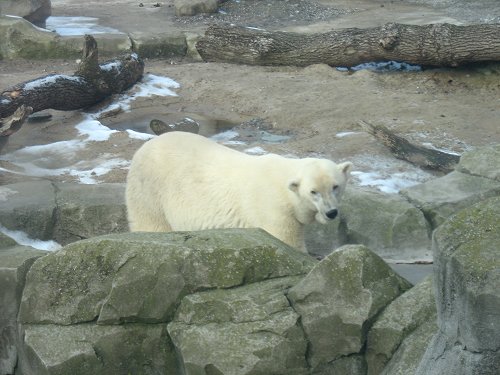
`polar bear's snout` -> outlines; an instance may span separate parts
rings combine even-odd
[[[338,210],[336,209],[332,209],[328,211],[327,210],[326,214],[325,214],[328,219],[332,220],[337,216],[338,212]]]

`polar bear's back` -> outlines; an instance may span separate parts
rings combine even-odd
[[[134,155],[127,179],[126,200],[131,231],[161,231],[202,229],[221,226],[221,221],[225,222],[223,226],[246,226],[241,222],[238,207],[234,207],[235,196],[234,184],[230,184],[228,180],[238,180],[238,174],[245,172],[240,165],[249,166],[255,157],[230,149],[202,136],[184,132],[173,132],[164,134],[145,143]],[[234,208],[232,212],[220,212],[230,200]]]

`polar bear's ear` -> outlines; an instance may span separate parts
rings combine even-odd
[[[289,190],[293,191],[294,192],[298,192],[299,187],[300,183],[299,180],[294,180],[290,181],[288,186]]]
[[[348,178],[350,175],[352,168],[352,163],[350,162],[346,162],[339,164],[339,166],[341,169],[346,178]]]

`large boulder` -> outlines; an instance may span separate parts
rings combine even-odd
[[[491,197],[500,195],[500,181],[496,181],[486,177],[476,176],[456,171],[454,171],[443,177],[420,184],[401,191],[401,194],[406,197],[409,201],[422,211],[431,224],[432,229],[436,228],[444,222],[451,215],[467,207]]]
[[[432,256],[430,247],[430,228],[422,212],[401,196],[394,194],[383,194],[353,187],[349,187],[344,194],[341,203],[339,219],[325,225],[314,223],[306,227],[305,235],[306,245],[309,253],[322,256],[330,254],[334,249],[346,244],[363,244],[380,256],[387,260],[410,262],[417,260],[429,260]]]
[[[219,0],[175,0],[174,2],[175,12],[176,16],[193,16],[202,13],[213,13],[217,12]]]
[[[458,212],[435,231],[433,238],[433,247],[435,263],[436,297],[439,330],[425,353],[416,373],[420,375],[474,374],[491,375],[497,374],[500,367],[500,260],[498,256],[498,245],[500,241],[500,197],[490,199]]]
[[[306,274],[317,262],[308,256],[290,247],[260,229],[230,229],[192,232],[158,233],[132,233],[109,235],[73,243],[34,262],[27,277],[18,319],[24,330],[25,341],[20,354],[20,367],[24,374],[112,374],[134,373],[155,374],[159,373],[180,374],[185,370],[178,367],[179,359],[176,353],[181,350],[185,368],[189,368],[191,352],[186,342],[197,335],[194,328],[198,324],[202,327],[213,327],[210,319],[220,320],[222,329],[212,331],[213,336],[230,341],[225,335],[233,337],[231,328],[238,327],[242,336],[232,342],[256,342],[254,348],[262,348],[262,353],[252,353],[259,360],[256,368],[285,368],[275,360],[283,354],[287,364],[301,371],[305,368],[306,343],[298,323],[299,317],[290,307],[284,295],[286,289],[298,281],[298,276]],[[167,331],[167,324],[172,320],[179,305],[183,306],[169,328],[179,348],[175,351]],[[209,359],[208,370],[221,365],[219,361]],[[214,316],[217,304],[222,307],[222,315]],[[178,330],[189,321],[194,326]],[[258,326],[262,329],[262,337],[257,339]],[[266,331],[280,333],[282,337],[275,337]],[[261,320],[252,327],[250,319]],[[221,354],[224,362],[231,354]],[[229,345],[228,351],[236,349]]]
[[[466,152],[461,156],[460,161],[455,169],[463,173],[467,173],[471,175],[484,177],[500,181],[500,169],[498,167],[500,160],[500,145],[493,145],[479,148],[471,151]]]
[[[30,182],[25,182],[8,185],[0,186],[0,224],[5,227],[11,230],[23,230],[29,237],[44,240],[48,240],[52,238],[54,225],[53,219],[56,206],[54,186],[48,181],[37,181],[36,183]]]
[[[81,52],[84,41],[83,36],[62,36],[56,33],[35,26],[21,17],[0,15],[0,60],[4,59],[11,60],[20,58],[25,59],[76,58],[81,57]],[[99,47],[99,56],[115,56],[120,53],[130,51],[132,47],[130,39],[127,34],[112,34],[105,33],[94,35]]]
[[[302,325],[309,342],[308,361],[315,370],[334,365],[334,361],[360,352],[365,344],[368,330],[375,317],[388,304],[411,286],[408,282],[399,276],[378,256],[362,245],[347,245],[340,248],[318,263],[310,273],[289,291],[288,297],[293,307],[301,316]]]
[[[0,0],[0,15],[9,15],[22,17],[37,26],[41,27],[45,27],[46,20],[51,14],[51,0]]]
[[[18,351],[18,332],[17,317],[26,275],[29,269],[36,259],[46,254],[46,252],[23,246],[18,246],[16,242],[1,233],[0,234],[0,343],[0,374],[13,374],[17,363]]]
[[[436,308],[432,284],[432,277],[429,276],[421,282],[397,298],[378,316],[376,321],[371,328],[368,334],[366,350],[366,357],[368,368],[368,375],[377,375],[381,373],[384,368],[404,342],[405,346],[412,347],[413,358],[415,358],[412,364],[415,370],[431,337],[428,337],[428,340],[424,347],[420,349],[420,357],[416,354],[416,350],[413,343],[416,336],[409,338],[419,327],[428,322],[432,323],[435,331],[431,331],[431,336],[435,333],[437,328],[436,321]],[[405,357],[405,366],[407,370],[410,365]],[[395,363],[400,361],[395,360],[391,367],[396,367]]]
[[[36,181],[0,186],[0,224],[11,230],[23,230],[29,237],[44,240],[52,239],[62,244],[110,233],[116,233],[128,231],[128,224],[126,218],[126,209],[124,199],[125,184],[109,184],[87,185],[56,183],[51,183],[47,181]]]
[[[401,194],[422,211],[434,230],[441,224],[451,215],[467,207],[486,199],[500,195],[500,174],[498,166],[500,162],[500,145],[496,145],[478,148],[464,153],[454,171],[445,176],[401,191]]]
[[[438,329],[435,314],[433,317],[419,326],[402,341],[400,345],[393,354],[390,360],[380,374],[383,375],[403,375],[414,374],[426,350]]]
[[[169,340],[165,324],[138,324],[103,326],[92,324],[84,324],[67,326],[43,325],[28,325],[24,327],[24,346],[22,350],[22,359],[17,366],[23,375],[96,375],[100,374],[105,375],[138,374],[145,375],[168,374],[181,374],[176,363],[174,348]]]
[[[287,246],[262,230],[250,230],[234,229],[215,231],[156,233],[131,233],[103,236],[70,244],[59,251],[43,258],[34,264],[28,276],[20,311],[21,323],[50,323],[67,325],[95,321],[99,324],[117,324],[125,322],[166,322],[171,319],[182,296],[201,290],[213,288],[228,288],[271,278],[303,274],[313,266],[314,262],[311,258]]]
[[[125,190],[125,185],[118,183],[110,183],[94,185],[64,184],[55,184],[55,202],[56,206],[53,239],[63,245],[83,239],[114,233],[120,233],[128,231],[128,224],[126,216],[126,207],[124,202]]]
[[[340,231],[339,235],[346,244],[363,244],[383,258],[401,261],[409,261],[427,259],[431,259],[430,238],[428,223],[420,210],[399,195],[393,194],[383,194],[355,188],[347,190],[343,197],[342,202]]]
[[[52,32],[38,28],[25,19],[18,17],[0,15],[0,59],[10,59],[23,58],[27,59],[56,58],[79,57],[80,53],[76,50],[72,51],[60,42],[60,37],[56,34]],[[83,39],[80,46],[80,49],[83,43]]]
[[[306,352],[307,344],[299,322],[300,317],[291,307],[285,295],[286,290],[298,282],[301,277],[286,277],[252,284],[227,290],[216,290],[189,295],[184,297],[173,322],[168,325],[168,330],[180,356],[186,375],[207,373],[240,375],[247,374],[307,374]]]
[[[171,33],[173,32],[157,33],[153,34],[137,31],[129,34],[132,41],[133,49],[142,58],[171,58],[177,56],[185,56],[187,52],[187,46],[186,37],[181,33]]]

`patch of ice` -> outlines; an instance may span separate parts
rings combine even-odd
[[[439,148],[435,147],[432,143],[428,142],[426,142],[421,144],[424,146],[438,151],[439,151],[452,155],[460,156],[461,154],[451,150],[443,148]]]
[[[344,132],[340,132],[335,135],[337,138],[341,138],[354,135],[361,134],[363,134],[360,132],[346,131]]]
[[[232,140],[238,136],[240,134],[239,133],[233,130],[228,130],[214,135],[210,137],[213,140],[219,142],[226,142]]]
[[[18,194],[18,192],[7,187],[0,187],[0,201],[7,201],[9,196],[12,195]],[[0,170],[2,170],[6,171],[4,168],[0,168]]]
[[[151,134],[139,132],[130,129],[126,129],[127,134],[128,132],[129,138],[141,140],[145,140],[145,141],[153,138],[157,136]]]
[[[268,153],[261,147],[258,146],[256,147],[249,148],[244,150],[245,153],[255,155],[262,155]]]
[[[41,250],[50,251],[54,251],[60,249],[62,246],[56,242],[51,240],[50,241],[46,241],[35,239],[30,238],[25,232],[20,231],[10,230],[1,225],[0,226],[0,232],[11,238],[21,245],[28,246]]]
[[[64,36],[70,36],[90,34],[101,34],[105,33],[112,34],[124,34],[118,30],[108,27],[98,25],[98,18],[90,17],[79,17],[57,16],[52,16],[47,18],[46,23],[46,29],[57,33]]]
[[[361,155],[351,159],[356,170],[351,173],[353,177],[353,182],[359,186],[367,186],[372,187],[382,192],[392,194],[397,193],[401,190],[427,181],[435,177],[430,173],[401,160],[383,156],[365,155]]]
[[[122,108],[129,109],[132,101],[140,97],[159,96],[177,96],[171,89],[181,87],[178,83],[169,78],[146,74],[142,82],[137,84],[127,92],[117,97],[117,101],[97,113],[89,114],[79,123],[75,127],[82,139],[57,142],[45,145],[29,146],[5,155],[0,156],[0,160],[7,160],[22,170],[20,171],[15,170],[11,171],[0,167],[0,169],[13,173],[39,177],[46,176],[52,176],[69,175],[77,177],[82,184],[92,184],[97,183],[95,178],[107,173],[115,168],[123,168],[129,165],[128,161],[115,158],[109,155],[103,155],[91,160],[81,160],[77,152],[85,148],[88,141],[100,142],[109,140],[111,134],[119,132],[103,125],[98,119],[101,113],[110,111],[115,108]],[[142,133],[131,130],[127,130],[128,137],[136,139],[147,140],[154,137],[154,135]],[[48,84],[50,80],[56,80],[58,76],[45,77]],[[37,80],[38,84],[43,84],[44,81]],[[109,68],[113,69],[111,63]]]
[[[180,88],[180,84],[168,77],[157,76],[152,74],[145,74],[141,82],[137,83],[128,91],[118,96],[117,100],[109,106],[101,110],[96,116],[97,118],[100,113],[107,112],[114,109],[120,108],[125,111],[130,111],[130,103],[131,103],[138,98],[142,97],[161,96],[178,96],[172,89]]]
[[[88,118],[76,125],[76,129],[78,130],[80,135],[84,135],[87,136],[86,141],[107,141],[112,134],[119,132],[116,130],[112,130],[102,124],[97,120],[90,118]]]
[[[392,194],[396,194],[402,189],[410,187],[422,182],[414,178],[411,174],[405,173],[396,173],[390,176],[384,176],[377,172],[364,172],[354,171],[350,173],[359,181],[359,186],[368,186],[376,188],[382,192]]]
[[[242,141],[239,141],[230,140],[226,141],[222,141],[223,144],[228,145],[246,145],[246,143]]]
[[[69,174],[73,176],[78,178],[79,182],[83,184],[96,184],[99,182],[94,178],[106,174],[112,170],[117,168],[121,168],[129,166],[130,162],[126,160],[117,158],[106,160],[99,163],[98,166],[92,168],[88,170],[84,170],[70,169]]]
[[[56,158],[64,162],[73,158],[76,152],[84,147],[84,142],[77,140],[71,140],[67,141],[61,141],[43,145],[38,145],[25,147],[0,157],[1,160],[9,160],[16,164],[34,160],[40,164],[46,164],[51,159]]]
[[[264,31],[266,30],[261,28],[248,26],[244,28],[246,28],[247,29],[260,31]]]
[[[100,65],[98,66],[104,71],[110,71],[114,69],[116,70],[120,69],[120,68],[122,65],[121,61],[113,61],[108,63]]]
[[[77,82],[82,82],[82,77],[64,75],[58,74],[52,74],[54,75],[49,75],[29,82],[24,85],[24,89],[27,90],[31,90],[56,83],[58,79],[71,80]]]

